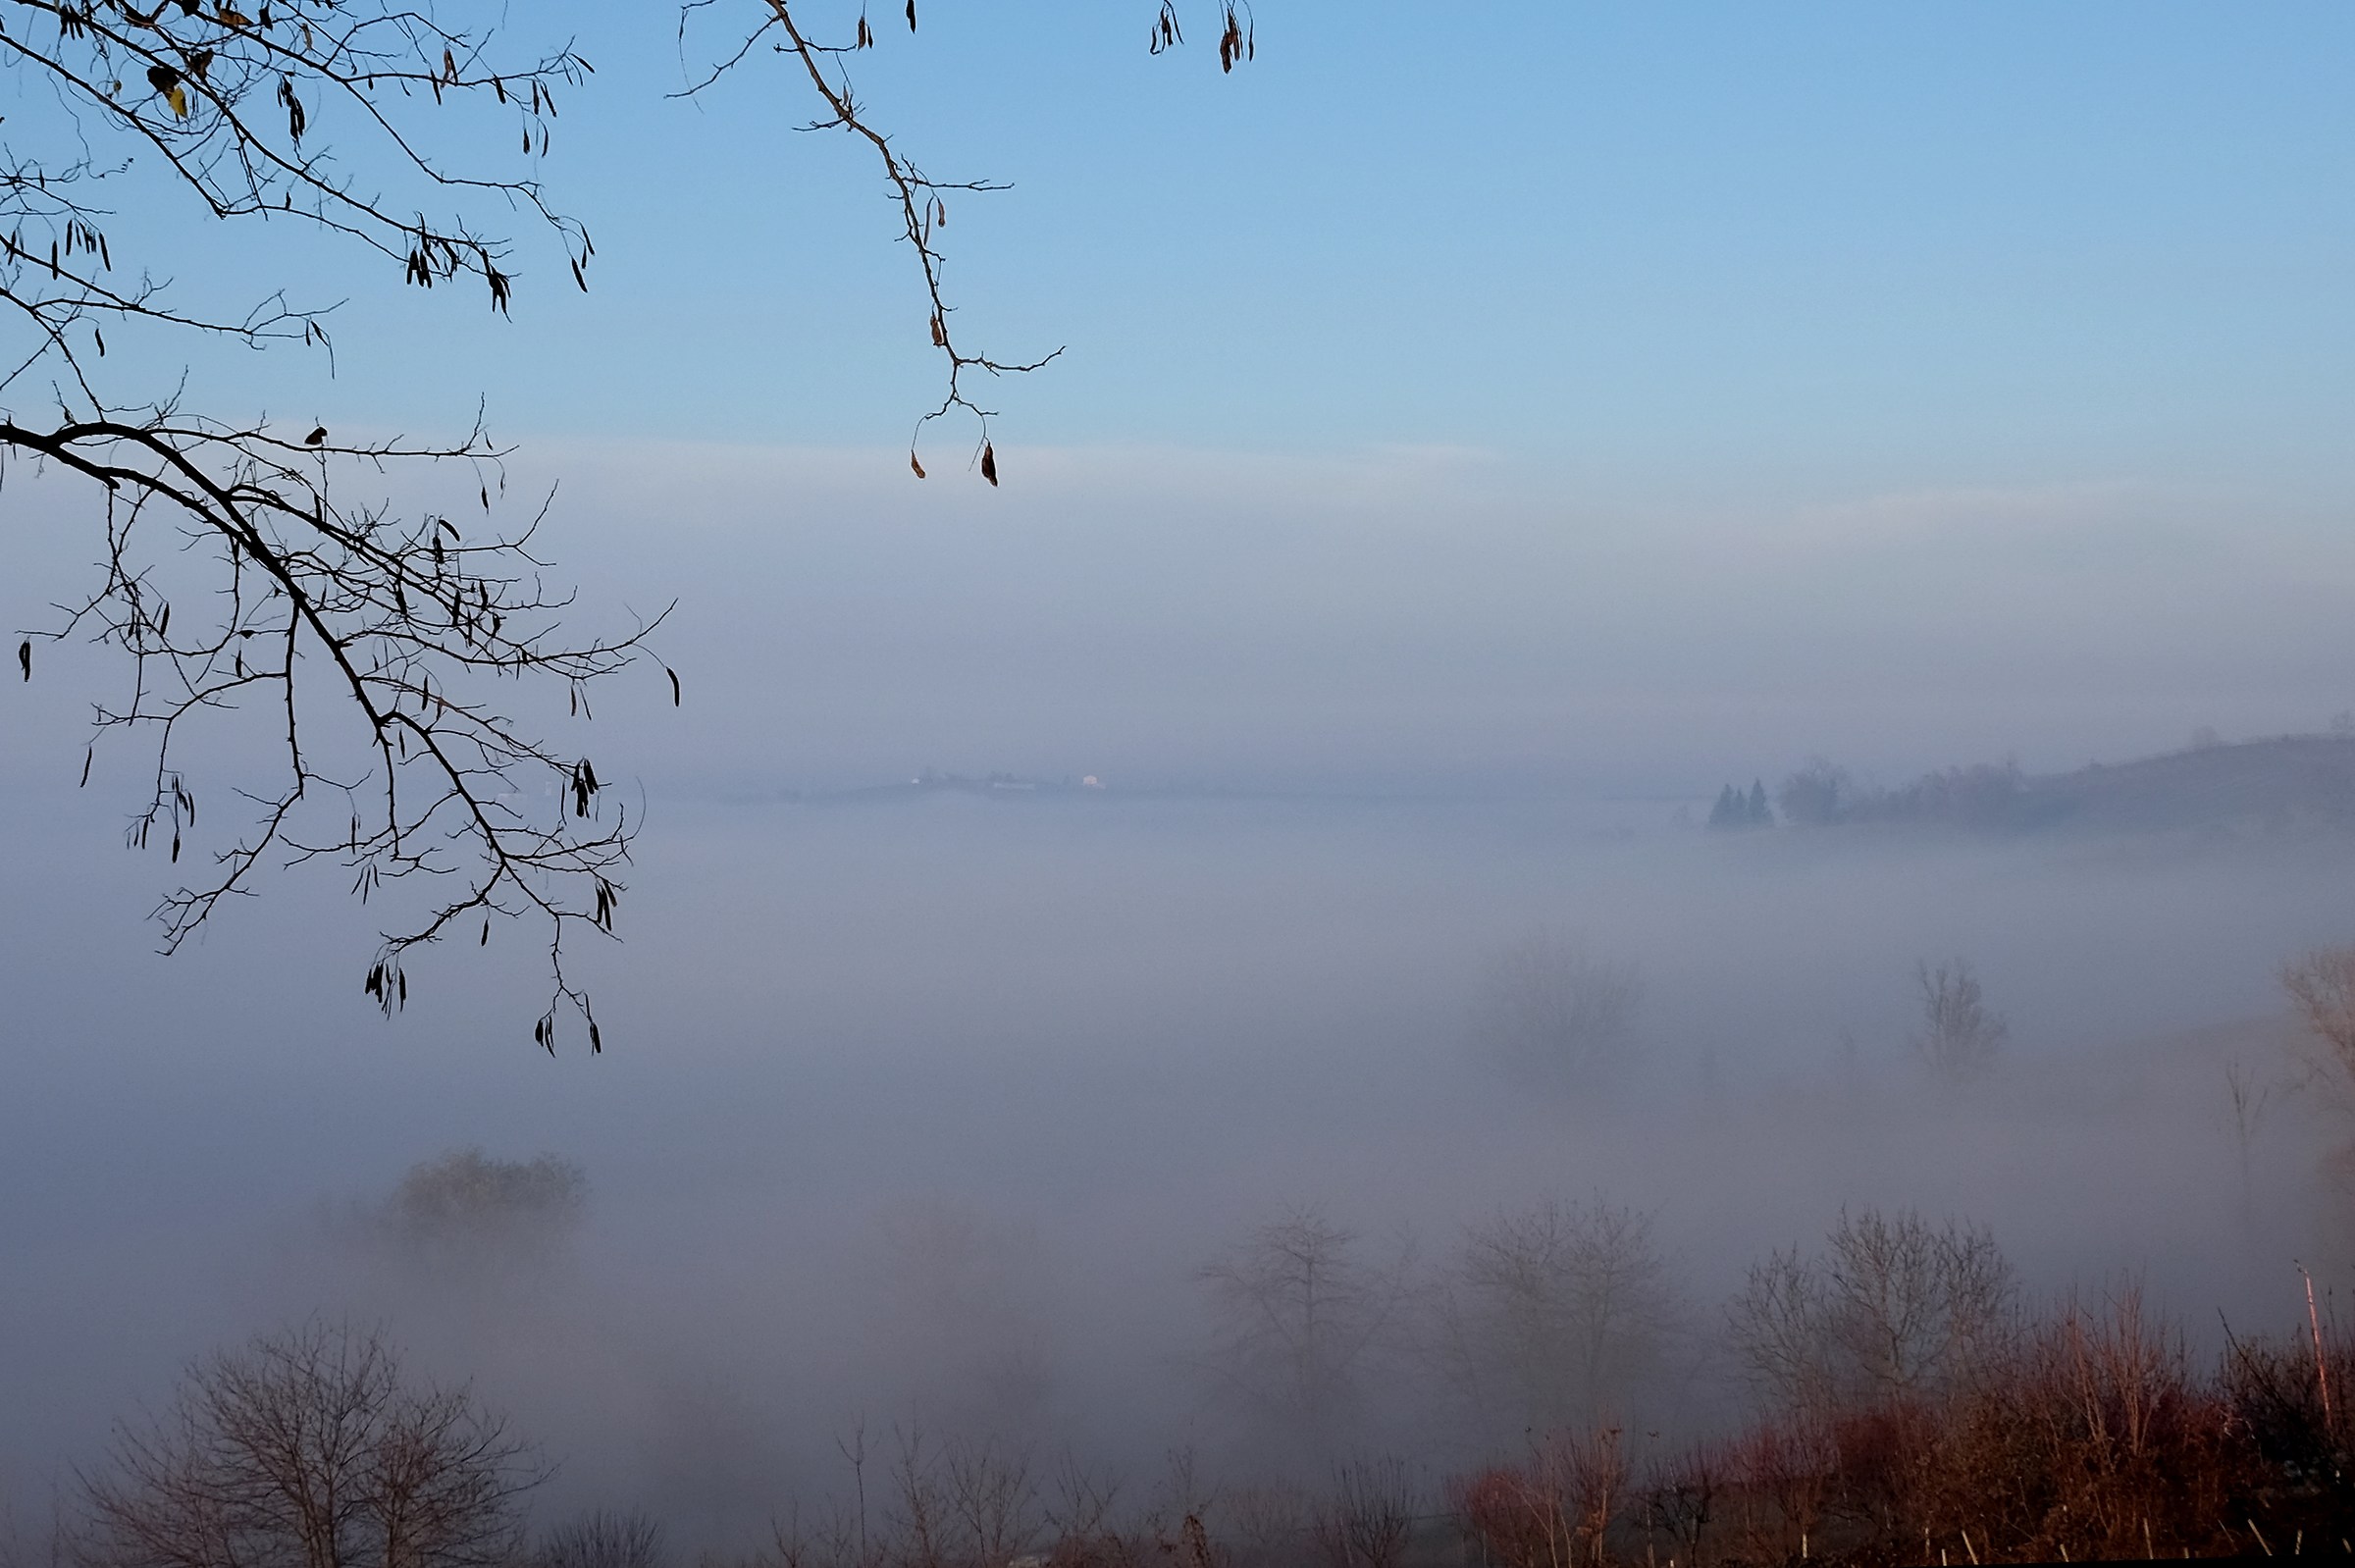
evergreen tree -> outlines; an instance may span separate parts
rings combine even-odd
[[[1747,813],[1750,823],[1754,826],[1770,826],[1774,820],[1760,780],[1754,779],[1748,800]]]

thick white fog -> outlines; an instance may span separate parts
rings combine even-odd
[[[2325,1176],[2331,1113],[2288,1089],[2296,1066],[2272,977],[2279,957],[2334,935],[2355,845],[2327,838],[2003,841],[1704,833],[1663,804],[909,795],[882,799],[676,808],[644,846],[628,944],[598,966],[610,1048],[597,1061],[533,1051],[513,1000],[529,962],[455,963],[392,1024],[356,1003],[347,928],[282,901],[168,965],[139,952],[134,861],[93,860],[98,817],[50,810],[16,862],[54,895],[8,912],[14,1085],[8,1098],[7,1477],[22,1508],[197,1352],[318,1310],[383,1320],[440,1371],[470,1377],[565,1463],[549,1498],[642,1500],[684,1542],[742,1544],[794,1499],[838,1486],[833,1440],[859,1421],[989,1429],[1152,1477],[1169,1447],[1194,1443],[1212,1464],[1250,1450],[1199,1366],[1212,1323],[1195,1269],[1251,1227],[1309,1204],[1359,1232],[1367,1247],[1443,1261],[1467,1223],[1546,1197],[1607,1197],[1652,1215],[1693,1320],[1643,1419],[1699,1424],[1745,1398],[1714,1340],[1723,1301],[1763,1252],[1818,1237],[1844,1205],[1910,1206],[1986,1223],[2036,1291],[2138,1276],[2209,1339],[2218,1314],[2272,1327],[2296,1307],[2294,1262],[2343,1268],[2346,1210]],[[425,1264],[371,1239],[365,1217],[411,1165],[473,1144],[504,1159],[557,1152],[589,1178],[581,1232],[550,1254]],[[1530,1085],[1482,1050],[1473,1030],[1492,955],[1542,927],[1639,967],[1643,992],[1608,1084]],[[1967,954],[2013,1032],[1991,1078],[1947,1092],[1912,1058],[1914,960]],[[1363,1434],[1439,1466],[1466,1457],[1435,1387],[1401,1374]],[[2244,1179],[2230,1124],[2226,1071],[2237,1061],[2276,1087]]]
[[[2216,574],[2170,526],[2184,504],[2108,496],[1797,506],[1769,536],[1592,506],[1583,533],[1474,457],[1391,453],[1315,473],[1137,455],[1041,462],[1043,500],[886,506],[837,459],[671,456],[644,473],[586,463],[576,550],[591,604],[686,602],[663,647],[689,697],[615,687],[580,735],[645,816],[618,944],[584,955],[608,1048],[531,1046],[543,976],[533,934],[507,928],[418,962],[412,1004],[388,1023],[358,992],[374,920],[329,874],[290,873],[168,961],[142,922],[170,868],[118,847],[137,762],[107,749],[81,791],[78,713],[112,671],[59,648],[6,707],[5,1093],[0,1095],[0,1485],[24,1528],[193,1356],[317,1315],[381,1325],[440,1377],[469,1378],[560,1466],[539,1506],[645,1505],[679,1548],[738,1549],[848,1485],[839,1444],[856,1431],[980,1435],[1163,1487],[1174,1450],[1238,1485],[1290,1462],[1221,1377],[1218,1300],[1198,1272],[1261,1225],[1319,1214],[1400,1290],[1334,1450],[1398,1452],[1437,1482],[1513,1437],[1464,1405],[1420,1328],[1470,1226],[1548,1202],[1624,1205],[1651,1223],[1673,1329],[1617,1394],[1646,1440],[1664,1445],[1740,1416],[1753,1397],[1725,1344],[1726,1304],[1753,1264],[1868,1207],[1988,1226],[2033,1298],[2139,1279],[2208,1353],[2221,1324],[2277,1329],[2302,1308],[2296,1267],[2350,1284],[2344,1111],[2310,1085],[2276,976],[2284,959],[2345,937],[2355,835],[2312,817],[1992,832],[1894,823],[1723,834],[1703,825],[1720,785],[1775,781],[1820,751],[1886,784],[1944,763],[2017,756],[2031,774],[2178,747],[2191,728],[2325,728],[2328,681],[2284,674],[2332,625],[2310,597],[2250,619],[2283,569],[2263,550]],[[463,1150],[576,1163],[587,1183],[579,1218],[527,1244],[418,1251],[383,1218],[406,1171]],[[1500,961],[1539,943],[1630,981],[1608,1051],[1575,1072],[1530,1074],[1492,1039]],[[1967,961],[2010,1029],[1992,1073],[1952,1085],[1918,1061],[1918,962]],[[26,622],[72,554],[16,541],[7,610]],[[2022,599],[2020,584],[2098,569],[2107,591],[2075,609]],[[911,786],[923,769],[1106,787],[983,791]],[[2233,1077],[2263,1098],[2235,1133]]]

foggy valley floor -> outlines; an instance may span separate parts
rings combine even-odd
[[[137,919],[152,865],[104,854],[105,814],[39,802],[18,812],[9,850],[50,903],[12,900],[4,923],[15,1080],[0,1105],[0,1333],[10,1396],[0,1408],[0,1482],[23,1518],[194,1355],[322,1312],[384,1325],[424,1366],[474,1384],[562,1464],[539,1503],[551,1517],[593,1501],[644,1504],[680,1548],[750,1548],[793,1502],[841,1490],[843,1434],[916,1425],[1084,1457],[1153,1486],[1177,1448],[1230,1479],[1277,1472],[1286,1447],[1222,1387],[1216,1304],[1195,1272],[1259,1227],[1312,1211],[1351,1234],[1359,1263],[1407,1279],[1333,1451],[1397,1453],[1439,1483],[1522,1441],[1511,1422],[1470,1410],[1410,1327],[1474,1224],[1546,1200],[1623,1205],[1650,1218],[1676,1319],[1614,1399],[1637,1441],[1664,1447],[1740,1423],[1753,1398],[1726,1342],[1726,1301],[1775,1249],[1818,1249],[1845,1208],[1984,1224],[2034,1302],[2140,1285],[2208,1359],[2232,1331],[2279,1331],[2303,1319],[2300,1262],[2329,1293],[2355,1285],[2349,1199],[2329,1161],[2355,1124],[2303,1078],[2276,975],[2285,958],[2341,939],[2355,838],[2323,833],[1975,837],[1930,833],[1705,834],[1676,820],[1674,803],[1164,798],[1020,802],[934,795],[880,803],[675,806],[642,841],[621,946],[593,959],[607,1051],[551,1062],[528,1041],[533,956],[515,941],[435,955],[404,1017],[387,1025],[356,993],[365,913],[290,896],[240,910],[182,961],[150,958]],[[373,1219],[410,1167],[468,1146],[513,1161],[551,1151],[586,1172],[586,1209],[554,1243],[423,1256],[387,1243]],[[1482,1035],[1498,955],[1540,933],[1639,975],[1640,999],[1611,1048],[1567,1075],[1513,1066]],[[1967,959],[2011,1032],[1984,1080],[1943,1084],[1914,1059],[1915,962]],[[2244,1165],[2226,1074],[2255,1087]]]

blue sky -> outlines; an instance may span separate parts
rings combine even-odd
[[[2317,727],[2355,699],[2338,648],[2354,572],[2355,13],[2337,5],[1341,6],[1268,0],[1254,63],[1222,78],[1207,8],[1176,56],[1148,58],[1143,3],[934,4],[854,63],[876,119],[934,175],[1011,180],[1014,190],[952,203],[949,284],[968,339],[1009,358],[1067,348],[1049,370],[994,388],[1003,491],[969,473],[969,429],[935,438],[919,487],[899,448],[940,387],[913,271],[869,154],[841,134],[799,134],[813,99],[768,55],[691,102],[666,95],[728,44],[713,7],[681,43],[669,5],[520,3],[506,13],[519,50],[573,36],[599,74],[565,98],[544,178],[599,240],[590,294],[526,232],[512,322],[464,289],[419,292],[342,250],[143,206],[122,218],[196,290],[296,275],[314,297],[340,297],[339,378],[316,355],[234,353],[193,367],[216,405],[353,427],[445,434],[482,405],[532,480],[568,485],[546,542],[611,601],[683,601],[668,655],[697,669],[731,718],[670,753],[734,775],[867,778],[921,764],[1253,776],[1540,776],[1674,792],[1829,753],[1885,776],[1985,756],[2054,766],[2176,745],[2197,725],[2235,735]],[[516,163],[504,121],[484,128],[495,173]]]
[[[1452,444],[1734,484],[1809,471],[1909,483],[2256,470],[2341,477],[2334,454],[2355,388],[2355,109],[2345,92],[2355,18],[2338,6],[2043,5],[1733,7],[1269,5],[1252,66],[1221,78],[1207,10],[1177,57],[1147,59],[1142,5],[927,6],[917,36],[890,26],[856,74],[880,122],[934,173],[1011,179],[1015,191],[955,204],[951,282],[968,333],[1014,356],[1068,345],[1054,371],[1002,390],[1008,446],[1144,442],[1282,451]],[[404,419],[480,392],[508,430],[811,444],[890,444],[933,387],[907,258],[864,151],[840,136],[792,133],[811,104],[774,57],[757,59],[696,105],[663,99],[682,75],[667,6],[516,7],[510,33],[535,42],[570,25],[601,74],[566,101],[547,178],[558,201],[590,222],[601,246],[593,295],[572,295],[554,251],[528,252],[516,324],[483,323],[472,298],[406,298],[390,273],[354,275],[340,401]]]

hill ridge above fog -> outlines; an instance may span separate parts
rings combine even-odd
[[[2011,832],[2072,829],[2120,832],[2213,830],[2267,833],[2355,829],[2355,735],[2285,735],[2235,743],[2214,743],[2117,763],[2094,762],[2069,772],[2024,775],[2014,763],[1949,767],[1894,789],[1858,789],[1843,770],[1819,760],[1785,779],[1776,796],[1781,826],[1806,828],[1879,823],[1937,825]],[[1713,816],[1712,826],[1752,825]]]

